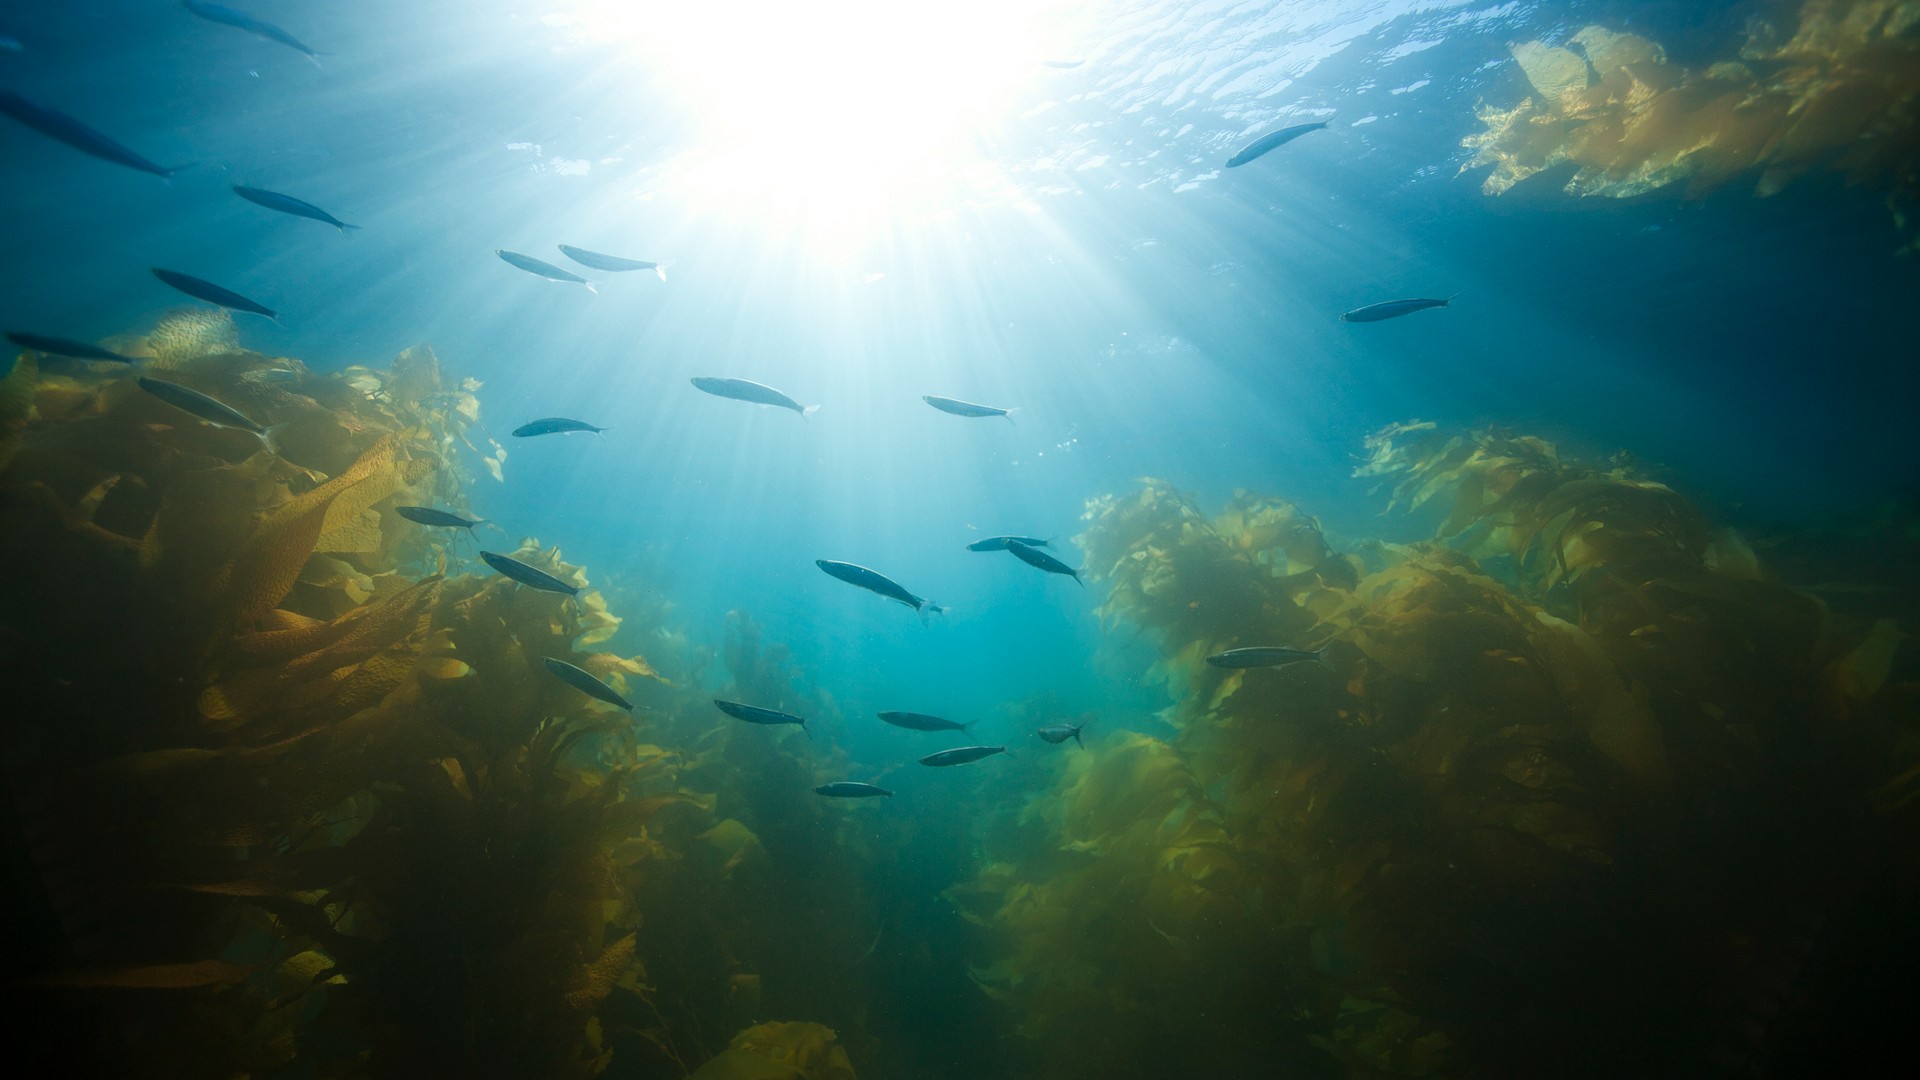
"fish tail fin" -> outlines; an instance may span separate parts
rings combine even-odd
[[[817,404],[804,407],[801,412],[802,418],[808,418],[819,411],[821,406]]]
[[[589,293],[598,296],[598,291],[594,284],[590,282],[583,281],[582,284]]]
[[[1449,296],[1442,302],[1442,306],[1450,306],[1451,301],[1467,290],[1460,290]]]
[[[961,725],[961,730],[965,731],[970,733],[972,728],[978,723],[977,717],[975,720],[969,721]]]
[[[1002,414],[1008,421],[1010,425],[1018,426],[1014,421],[1012,413],[1018,411],[1018,407],[1010,407]]]
[[[1073,737],[1078,747],[1084,749],[1084,744],[1081,737],[1082,727],[1076,727],[1073,732]]]
[[[1314,661],[1324,668],[1332,670],[1334,666],[1329,656],[1330,645],[1324,645],[1314,653]]]
[[[918,609],[921,620],[923,624],[930,624],[930,616],[948,613],[949,608],[929,600],[923,602]]]
[[[806,738],[810,743],[814,741],[809,729],[803,718],[798,725]]]
[[[361,230],[362,226],[346,223],[339,223],[338,230],[344,233]]]
[[[267,451],[277,457],[282,455],[278,441],[278,434],[291,422],[284,422],[263,428],[257,435]]]
[[[162,181],[170,182],[175,175],[198,167],[202,162],[197,160],[162,168]]]
[[[666,266],[657,264],[654,269],[654,271],[659,280],[664,283],[668,280],[667,270]]]
[[[1085,583],[1081,576],[1085,569],[1071,571],[1071,575],[1076,582],[1084,589]]]

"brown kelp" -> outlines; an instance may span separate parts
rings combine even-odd
[[[759,1018],[758,1002],[695,1016],[685,1003],[745,994],[760,966],[785,971],[737,930],[693,898],[722,892],[757,842],[714,790],[693,785],[704,759],[668,742],[650,708],[671,708],[675,692],[646,658],[603,651],[623,628],[597,589],[572,602],[464,570],[452,538],[401,520],[393,506],[424,502],[463,510],[468,449],[497,477],[505,454],[483,434],[475,382],[450,378],[428,348],[409,349],[388,366],[326,374],[236,347],[225,315],[172,315],[130,349],[179,384],[200,389],[279,429],[277,455],[248,434],[203,425],[136,390],[126,372],[41,371],[25,356],[0,386],[6,453],[0,465],[0,557],[18,569],[0,601],[0,665],[19,726],[5,745],[14,896],[37,896],[21,919],[46,931],[14,968],[24,1009],[74,1074],[140,1069],[158,1075],[270,1074],[293,1063],[310,1076],[579,1075],[685,1076],[722,1052],[781,1064],[783,1075],[853,1076],[833,1032],[806,1023],[729,1033]],[[542,657],[563,657],[643,706],[631,718],[546,676]],[[712,954],[660,948],[646,902],[670,904]],[[585,571],[530,538],[512,556],[584,587]],[[706,1076],[758,1075],[723,1063]],[[809,1004],[783,986],[792,1015]]]
[[[1901,229],[1911,235],[1907,216],[1920,185],[1912,150],[1920,114],[1920,41],[1913,32],[1920,10],[1914,0],[1805,0],[1785,26],[1759,18],[1749,24],[1749,39],[1718,62],[1696,68],[1673,64],[1657,41],[1595,25],[1580,30],[1560,46],[1532,40],[1511,48],[1534,93],[1509,109],[1486,104],[1477,111],[1485,130],[1464,140],[1476,154],[1462,169],[1492,166],[1482,188],[1497,196],[1533,174],[1563,165],[1573,170],[1565,185],[1568,194],[1627,197],[1678,184],[1693,199],[1738,180],[1769,196],[1810,173],[1830,172],[1884,191]]]
[[[1109,596],[1102,615],[1152,632],[1164,658],[1149,674],[1169,687],[1165,736],[1108,736],[1060,759],[1050,788],[986,831],[990,864],[949,893],[980,928],[975,978],[1031,1037],[1036,1073],[1053,1076],[1240,1074],[1284,1068],[1345,1075],[1620,1075],[1751,1062],[1805,954],[1805,931],[1866,888],[1859,866],[1902,860],[1916,714],[1913,692],[1892,679],[1899,620],[1856,618],[1779,579],[1753,544],[1629,462],[1583,463],[1538,437],[1410,423],[1375,434],[1360,473],[1390,486],[1393,505],[1437,515],[1439,542],[1333,549],[1314,520],[1283,501],[1241,493],[1213,516],[1162,482],[1089,502],[1081,545]],[[1248,670],[1210,668],[1206,655],[1246,644],[1325,648],[1326,663]]]

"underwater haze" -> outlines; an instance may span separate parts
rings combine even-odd
[[[1720,4],[1450,0],[888,2],[0,0],[0,331],[0,667],[6,681],[7,994],[36,1054],[82,1076],[892,1078],[1874,1076],[1910,1016],[1920,878],[1920,432],[1911,317],[1920,275],[1920,1],[1758,0]]]

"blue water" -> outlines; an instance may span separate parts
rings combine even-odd
[[[939,776],[895,771],[917,752],[867,720],[890,707],[978,720],[983,742],[1020,738],[1034,708],[1152,731],[1167,691],[1144,675],[1158,654],[1095,613],[1105,594],[963,546],[996,532],[1052,536],[1071,565],[1085,501],[1159,476],[1213,508],[1242,488],[1294,499],[1340,538],[1425,536],[1352,473],[1365,434],[1398,419],[1504,425],[1597,457],[1625,448],[1700,502],[1757,527],[1812,522],[1912,492],[1920,464],[1910,313],[1920,282],[1877,187],[1817,174],[1766,200],[1738,182],[1699,200],[1665,190],[1635,199],[1574,198],[1549,181],[1488,197],[1462,146],[1479,102],[1513,103],[1529,92],[1507,46],[1602,21],[1660,39],[1676,62],[1718,56],[1760,6],[1552,2],[1088,3],[1052,14],[1040,52],[1080,67],[1027,66],[955,139],[996,183],[875,194],[833,226],[808,217],[807,200],[838,170],[856,187],[866,161],[798,154],[788,136],[728,160],[753,174],[758,210],[704,198],[691,166],[715,150],[713,118],[626,42],[582,35],[565,1],[439,0],[392,4],[252,0],[245,6],[325,52],[319,63],[162,2],[1,3],[0,85],[71,113],[161,163],[192,163],[168,183],[85,157],[11,121],[0,122],[0,215],[6,222],[0,325],[91,340],[138,332],[181,301],[146,272],[161,265],[209,278],[279,309],[280,325],[241,317],[244,345],[328,372],[428,342],[451,371],[482,380],[483,421],[509,451],[501,484],[469,462],[471,507],[510,532],[557,546],[612,597],[664,599],[689,644],[676,656],[638,633],[615,642],[680,677],[746,612],[829,702],[814,732],[910,796],[937,794]],[[669,279],[582,271],[599,292],[534,279],[493,257],[503,247],[566,265],[557,242],[665,262]],[[815,558],[865,563],[952,610],[932,621],[826,577]],[[822,408],[810,418],[701,395],[687,381],[702,374],[757,379]],[[363,228],[348,236],[235,199],[231,183],[288,191]],[[1231,172],[1218,165],[1254,133],[1326,116],[1336,124]],[[1343,324],[1339,312],[1383,299],[1456,295],[1451,308],[1375,325]],[[559,414],[607,426],[605,435],[509,439],[518,423]],[[950,417],[921,404],[925,393],[1018,407],[1012,421]],[[936,34],[877,45],[908,54],[943,48]],[[898,125],[861,136],[882,158]],[[730,32],[757,33],[751,4]]]

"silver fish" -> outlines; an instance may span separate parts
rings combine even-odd
[[[720,397],[789,409],[807,417],[818,411],[819,405],[801,406],[797,401],[785,394],[766,385],[744,379],[713,377],[695,377],[690,380],[696,388],[706,393]]]
[[[1360,323],[1380,321],[1401,317],[1423,310],[1449,306],[1452,296],[1444,299],[1422,298],[1396,300],[1367,305],[1341,314],[1340,319],[1352,323]]]
[[[919,764],[936,767],[953,766],[971,763],[1007,751],[1007,746],[976,746],[957,748],[938,752],[918,759]]]
[[[583,589],[511,556],[481,550],[478,555],[498,572],[516,582],[538,590],[557,593],[578,599]]]
[[[597,289],[586,279],[564,269],[530,256],[503,249],[496,249],[496,255],[510,265],[523,271],[549,280],[583,285],[590,293],[597,293]]]
[[[1020,536],[995,536],[982,539],[966,545],[966,550],[977,552],[1007,551],[1010,542],[1017,542],[1029,547],[1050,547],[1050,539],[1043,539]]]
[[[1242,647],[1228,650],[1206,657],[1206,663],[1216,667],[1238,669],[1262,667],[1274,667],[1303,662],[1316,662],[1327,666],[1326,649],[1308,650],[1285,647]]]
[[[786,712],[720,699],[713,699],[714,705],[724,713],[732,717],[751,723],[768,726],[787,725],[797,725],[811,740],[811,733],[807,731],[805,719]]]
[[[1234,154],[1226,163],[1226,167],[1231,168],[1242,166],[1287,143],[1307,133],[1328,127],[1328,122],[1313,122],[1287,127],[1259,137]]]
[[[1084,726],[1062,723],[1041,728],[1037,730],[1036,734],[1045,741],[1051,744],[1059,744],[1071,738],[1079,745],[1084,748],[1084,744],[1081,740],[1081,732]]]
[[[938,731],[964,731],[970,729],[974,722],[958,723],[932,715],[905,711],[885,711],[877,713],[878,718],[891,725],[912,730],[927,732]]]
[[[1022,543],[1017,540],[1010,540],[1005,548],[1022,561],[1046,572],[1071,577],[1084,588],[1084,582],[1080,577],[1081,571],[1072,568],[1053,556],[1032,546]]]
[[[667,281],[667,269],[655,262],[629,259],[592,251],[560,243],[557,248],[570,259],[588,267],[607,272],[625,272],[639,270],[652,270],[661,281]]]
[[[223,5],[197,0],[183,0],[183,6],[191,13],[206,20],[238,29],[286,46],[302,53],[318,67],[320,54],[277,26]]]
[[[582,432],[601,433],[608,429],[575,419],[554,417],[536,420],[520,426],[511,432],[512,436],[523,438],[551,434],[561,434]]]
[[[848,781],[840,781],[819,785],[813,789],[817,794],[829,797],[848,798],[892,797],[894,792],[871,784]]]
[[[889,578],[868,568],[847,562],[820,559],[815,564],[830,576],[913,608],[925,619],[928,615],[944,613],[947,608],[915,595]]]
[[[229,309],[260,315],[277,322],[278,317],[276,312],[242,295],[202,279],[174,271],[155,267],[150,270],[157,278],[171,287],[191,297]]]
[[[1003,417],[1012,422],[1011,414],[1017,408],[1001,408],[935,395],[923,395],[923,401],[936,409],[954,415],[972,418]]]
[[[185,166],[167,167],[158,165],[69,115],[33,102],[15,93],[0,91],[0,111],[47,136],[89,155],[164,178],[168,178]]]
[[[334,226],[340,231],[357,230],[360,226],[344,223],[318,207],[294,197],[271,191],[232,184],[232,190],[242,198],[261,206],[283,213],[310,219]]]
[[[568,662],[549,657],[542,657],[543,664],[551,673],[564,682],[591,697],[631,712],[635,706],[603,681],[581,668]]]
[[[277,453],[271,430],[260,425],[237,410],[199,391],[174,383],[142,376],[136,381],[141,389],[164,402],[214,426],[245,431],[259,437],[269,451]]]
[[[23,332],[6,332],[5,337],[16,345],[46,354],[79,359],[132,364],[139,362],[137,358],[129,357],[95,345],[64,339]]]
[[[397,505],[393,508],[397,514],[406,519],[415,523],[434,527],[465,528],[471,533],[475,526],[485,523],[485,519],[468,519],[449,511],[423,506]]]

